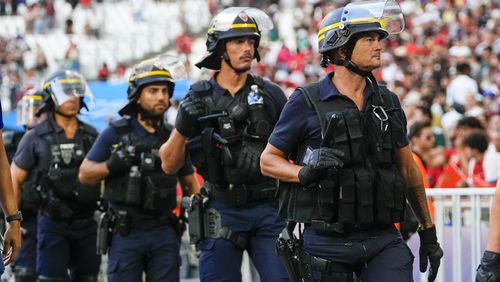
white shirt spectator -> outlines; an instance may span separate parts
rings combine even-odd
[[[495,147],[494,144],[490,143],[488,148],[485,154],[483,161],[484,176],[486,181],[490,183],[494,183],[499,177],[500,179],[500,152],[497,152]]]
[[[458,74],[450,83],[447,88],[447,104],[451,106],[454,102],[464,106],[465,98],[466,94],[472,93],[477,95],[478,91],[478,85],[476,81],[468,76],[463,74]]]

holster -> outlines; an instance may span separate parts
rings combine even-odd
[[[95,216],[96,221],[97,219],[97,230],[96,253],[99,255],[104,255],[107,253],[108,249],[111,244],[111,240],[112,236],[114,219],[111,212],[107,211],[106,212],[96,211]]]
[[[302,254],[302,242],[293,235],[293,230],[295,226],[295,223],[289,223],[282,232],[276,243],[276,249],[278,256],[282,257],[289,277],[292,282],[311,282],[313,281],[311,265],[310,265],[309,261],[305,260]]]

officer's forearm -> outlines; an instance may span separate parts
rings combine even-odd
[[[5,215],[11,215],[17,212],[18,208],[17,202],[14,191],[12,185],[12,181],[10,171],[10,167],[7,158],[5,150],[3,144],[3,139],[1,139],[1,129],[0,132],[0,191],[0,202]]]
[[[190,174],[180,178],[181,186],[183,187],[183,191],[187,191],[188,195],[192,195],[200,192],[200,185],[198,181],[198,180],[194,174]]]
[[[80,167],[79,172],[79,181],[83,184],[93,185],[98,183],[106,177],[110,173],[105,163],[100,163],[89,160],[85,158]]]
[[[492,207],[490,213],[489,231],[488,236],[488,241],[486,249],[493,252],[500,253],[500,179],[497,183],[496,190],[493,201]]]
[[[174,174],[183,166],[185,161],[186,145],[187,139],[180,133],[175,129],[174,130],[168,140],[161,146],[160,151],[160,155],[162,163],[162,168],[166,174]]]
[[[299,183],[298,172],[303,167],[291,163],[287,160],[283,152],[282,152],[271,144],[268,144],[265,149],[261,155],[260,160],[260,164],[262,175],[269,176],[282,181]]]
[[[424,229],[431,228],[433,224],[430,215],[427,203],[427,200],[424,187],[422,183],[422,185],[412,186],[409,187],[408,196],[408,200],[411,206],[420,225]]]

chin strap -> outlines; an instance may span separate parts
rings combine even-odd
[[[246,70],[237,69],[231,64],[230,59],[226,51],[224,49],[223,55],[222,53],[222,57],[227,64],[239,75],[244,73],[248,71]]]

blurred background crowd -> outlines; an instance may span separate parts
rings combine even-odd
[[[192,66],[205,52],[205,34],[211,17],[227,6],[250,6],[260,8],[268,13],[274,21],[275,27],[261,42],[261,61],[255,64],[252,72],[279,83],[288,95],[298,86],[317,80],[334,68],[322,69],[319,64],[320,57],[317,52],[317,27],[324,15],[347,1],[323,0],[189,0],[183,1],[161,0],[0,0],[0,96],[4,111],[12,111],[25,91],[38,85],[47,74],[61,68],[75,69],[83,73],[88,80],[98,80],[110,83],[126,81],[131,66],[142,59],[169,50],[175,50],[185,59],[192,82],[210,75],[206,70],[201,71]],[[406,27],[403,32],[384,41],[383,65],[375,74],[378,80],[398,95],[407,117],[409,137],[414,151],[428,182],[428,187],[491,187],[500,174],[500,35],[500,0],[407,0],[399,2],[405,15]],[[169,116],[174,116],[176,111],[170,111]]]

